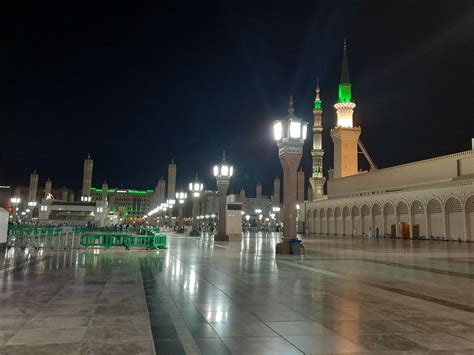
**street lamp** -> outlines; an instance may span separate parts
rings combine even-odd
[[[193,204],[192,211],[192,229],[190,233],[191,236],[198,236],[201,234],[200,233],[198,229],[198,224],[199,202],[200,196],[203,189],[203,185],[200,181],[199,183],[197,173],[194,181],[189,183],[189,190],[191,194]]]
[[[283,253],[288,254],[290,250],[289,240],[295,239],[297,235],[296,220],[297,184],[297,170],[302,158],[303,150],[303,145],[307,135],[307,123],[298,118],[294,114],[293,99],[290,95],[287,120],[275,120],[273,127],[274,137],[277,142],[279,157],[284,173],[283,220],[284,226],[283,237],[283,241],[277,245],[277,253]]]
[[[13,197],[10,199],[12,206],[12,216],[14,212],[15,213],[15,217],[14,219],[15,221],[19,218],[17,218],[18,212],[17,210],[19,205],[21,201],[22,200],[18,197]]]
[[[178,202],[179,206],[178,220],[178,224],[180,231],[183,226],[183,208],[185,201],[187,197],[187,193],[185,192],[176,192],[176,198]]]
[[[213,167],[213,174],[216,178],[218,190],[219,198],[219,220],[218,233],[215,240],[222,241],[228,241],[229,237],[226,233],[226,223],[227,203],[226,199],[228,187],[233,173],[233,166],[229,165],[226,161],[225,156],[225,152],[224,150],[221,162]]]

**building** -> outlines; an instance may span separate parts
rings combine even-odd
[[[109,212],[118,214],[119,217],[125,219],[125,221],[129,221],[141,218],[156,206],[154,203],[156,197],[155,194],[155,190],[150,189],[148,190],[124,189],[115,188],[107,189],[102,189],[91,187],[90,191],[91,201],[103,201],[107,200]]]
[[[337,126],[330,130],[334,145],[334,168],[329,171],[329,178],[327,182],[327,196],[318,196],[312,179],[313,193],[313,200],[303,204],[306,232],[312,234],[349,235],[388,235],[401,238],[436,237],[452,240],[467,241],[474,241],[474,150],[467,151],[382,169],[373,168],[369,171],[359,171],[358,162],[358,146],[363,151],[359,138],[363,128],[353,126],[353,113],[356,106],[352,101],[347,55],[347,48],[344,44],[342,72],[339,87],[339,99],[335,106],[337,117]]]
[[[73,202],[69,201],[64,201],[49,199],[45,199],[40,204],[38,220],[41,224],[56,224],[79,225],[91,225],[102,226],[106,225],[108,212],[107,205],[105,202],[101,201],[86,202],[80,201]]]

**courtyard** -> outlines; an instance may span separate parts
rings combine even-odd
[[[474,347],[474,244],[464,243],[320,236],[304,238],[306,256],[274,255],[275,246],[281,234],[245,234],[241,241],[215,242],[208,235],[200,238],[168,233],[168,249],[155,252],[117,249],[59,250],[8,250],[0,257],[0,353],[24,354],[141,353],[175,354],[186,353],[220,354],[235,353],[272,354],[327,353],[392,353],[429,354],[446,353],[473,354]]]

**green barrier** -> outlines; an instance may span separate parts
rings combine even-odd
[[[166,235],[161,235],[157,234],[151,235],[121,234],[107,234],[87,233],[81,234],[80,245],[86,248],[91,247],[102,247],[106,250],[113,246],[125,247],[128,250],[134,247],[146,248],[147,250],[166,249],[166,244],[167,240]]]

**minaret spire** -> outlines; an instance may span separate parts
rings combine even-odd
[[[341,72],[339,88],[339,102],[351,102],[351,85],[350,81],[348,61],[347,50],[347,39],[344,39],[344,43],[343,52]]]
[[[290,94],[288,106],[288,111],[289,117],[293,117],[294,113],[294,103],[292,94]]]
[[[360,127],[354,127],[353,120],[354,109],[356,105],[352,100],[352,91],[349,76],[349,71],[347,51],[347,41],[344,42],[340,83],[338,90],[338,102],[334,105],[337,115],[337,123],[335,128],[331,130],[331,136],[334,143],[334,168],[330,176],[334,179],[357,174],[358,172],[358,142],[361,132]]]
[[[323,129],[322,124],[322,102],[320,96],[320,92],[319,77],[317,78],[316,95],[313,105],[313,110],[314,124],[312,129],[313,133],[313,146],[311,151],[312,161],[312,173],[309,179],[312,190],[312,199],[316,200],[320,198],[324,195],[324,189],[325,179],[323,176],[323,161],[324,151],[322,147],[322,133]]]

